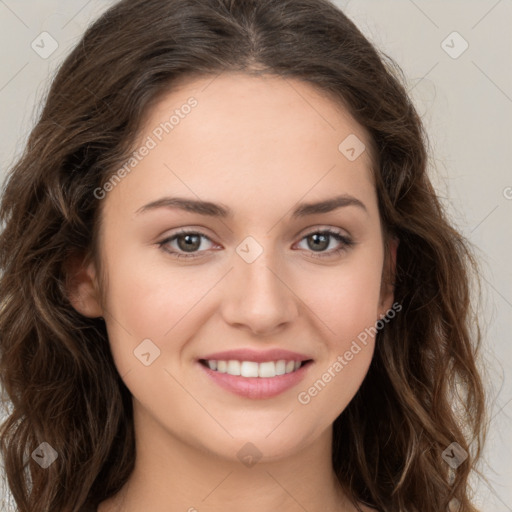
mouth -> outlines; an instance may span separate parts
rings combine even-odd
[[[269,399],[277,396],[296,387],[305,377],[314,363],[314,359],[309,359],[296,353],[277,350],[265,353],[248,351],[228,352],[213,354],[197,360],[198,367],[216,387],[235,395],[248,399]]]
[[[312,359],[302,360],[287,360],[283,359],[259,362],[244,360],[228,360],[200,359],[199,363],[213,372],[244,378],[256,378],[265,379],[274,378],[296,372],[303,367],[311,363]]]

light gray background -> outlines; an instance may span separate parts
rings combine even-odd
[[[336,2],[372,41],[383,51],[395,59],[408,77],[408,88],[426,125],[432,147],[432,179],[455,224],[477,246],[482,265],[481,277],[485,288],[483,323],[486,328],[483,354],[488,370],[491,413],[490,433],[482,471],[490,483],[474,478],[478,504],[487,512],[512,511],[512,471],[511,467],[512,423],[512,274],[508,259],[512,253],[512,139],[512,0],[459,0],[455,1],[399,0],[346,0]],[[110,1],[88,0],[0,0],[0,181],[21,150],[39,110],[50,80],[62,60],[77,42],[90,22],[111,5]],[[50,33],[60,46],[45,60],[32,49],[31,43],[44,31]],[[469,46],[459,57],[453,58],[445,50],[457,55],[463,47],[465,40]],[[461,35],[449,36],[454,30]]]

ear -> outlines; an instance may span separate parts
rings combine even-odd
[[[390,236],[387,241],[385,249],[385,253],[382,277],[381,286],[380,306],[379,311],[380,315],[385,315],[387,311],[391,308],[394,298],[395,279],[396,271],[396,265],[397,251],[399,243],[399,239],[394,236]]]
[[[94,318],[103,316],[103,310],[100,299],[100,290],[95,266],[93,262],[86,259],[83,255],[73,254],[67,261],[65,265],[66,283],[66,290],[68,298],[75,310],[87,317]]]

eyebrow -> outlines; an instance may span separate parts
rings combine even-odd
[[[224,205],[206,201],[177,197],[163,197],[147,204],[141,207],[135,212],[137,215],[142,213],[160,208],[177,208],[185,211],[207,216],[222,218],[231,218],[235,215],[230,208]],[[348,194],[344,194],[338,196],[317,202],[299,204],[292,212],[292,218],[302,218],[310,215],[328,213],[342,207],[355,206],[363,210],[368,213],[366,206],[358,199]]]

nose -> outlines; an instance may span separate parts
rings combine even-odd
[[[249,263],[237,254],[234,255],[234,268],[229,274],[226,284],[226,291],[222,304],[222,313],[225,321],[233,327],[242,328],[259,335],[269,335],[295,320],[298,315],[298,297],[294,294],[292,283],[287,282],[286,276],[283,267],[269,250],[264,250],[255,261]]]

